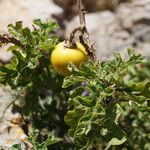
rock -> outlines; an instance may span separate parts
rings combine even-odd
[[[5,150],[9,150],[11,149],[13,145],[17,144],[21,144],[21,146],[22,150],[28,149],[27,148],[27,145],[29,145],[28,147],[32,147],[32,145],[28,142],[27,137],[27,135],[26,135],[21,127],[17,125],[15,125],[11,123],[7,122],[3,122],[0,127],[0,133],[1,131],[0,138],[1,138],[0,143],[0,147],[4,148]]]
[[[9,23],[13,23],[19,20],[23,21],[25,26],[28,25],[28,26],[32,26],[32,23],[33,19],[38,19],[36,18],[45,19],[43,20],[49,19],[51,15],[57,13],[61,13],[62,11],[62,9],[55,5],[52,1],[48,0],[42,0],[44,1],[38,0],[25,0],[27,1],[21,0],[1,0],[0,3],[0,15],[1,13],[0,20],[1,24],[0,25],[0,32],[3,31],[7,31],[7,26]],[[32,7],[33,6],[35,7]]]
[[[88,13],[89,12],[96,12],[102,10],[115,10],[115,9],[119,3],[130,1],[132,0],[85,0],[85,7]],[[55,3],[61,7],[62,7],[64,11],[63,16],[65,16],[64,18],[68,20],[72,19],[77,13],[77,8],[76,1],[74,0],[53,0],[54,2]]]
[[[5,87],[1,85],[0,88],[0,107],[1,105],[0,112],[0,148],[2,148],[6,150],[10,150],[12,146],[12,145],[17,144],[21,144],[22,149],[26,149],[28,147],[32,147],[32,145],[28,142],[27,137],[27,136],[22,128],[22,127],[24,124],[24,120],[22,116],[17,110],[15,107],[12,107],[12,101],[14,100],[14,96],[15,92],[10,90],[10,88],[9,87]],[[5,111],[5,115],[4,113]]]
[[[4,46],[0,48],[0,63],[6,64],[4,63],[6,63],[13,57],[12,53],[7,51],[7,46]]]
[[[0,118],[4,117],[3,116],[3,112],[6,110],[10,103],[12,103],[13,99],[13,94],[10,88],[8,87],[7,87],[0,85],[0,107],[1,105],[0,110]]]
[[[128,3],[120,4],[117,9],[116,11],[116,15],[120,22],[121,28],[125,29],[126,30],[130,33],[131,40],[132,38],[131,44],[127,45],[130,46],[132,46],[145,56],[150,57],[150,51],[149,53],[150,43],[150,26],[149,28],[150,20],[150,0],[133,0],[132,3]]]
[[[150,21],[150,0],[135,0],[131,3],[123,3],[118,6],[116,13],[117,16],[120,21],[121,24],[123,28],[128,29],[132,31],[138,30],[136,28],[136,27],[142,24],[146,24],[149,25]]]

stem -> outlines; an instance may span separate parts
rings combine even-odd
[[[85,13],[86,12],[85,9],[84,4],[85,0],[77,0],[77,2],[79,10],[79,16],[80,24],[81,32],[80,41],[84,46],[86,49],[91,60],[93,61],[97,58],[96,57],[94,53],[95,50],[93,46],[94,46],[94,44],[90,39],[88,31],[86,26]]]
[[[84,5],[85,0],[77,0],[78,12],[79,10],[78,14],[79,13],[80,26],[74,29],[70,35],[70,37],[68,41],[66,42],[65,46],[71,48],[77,47],[76,46],[76,42],[74,40],[75,34],[78,32],[80,32],[79,39],[80,43],[82,43],[86,50],[91,60],[94,61],[96,60],[96,57],[94,53],[95,52],[94,45],[94,44],[90,39],[88,31],[86,26],[85,11],[86,13]]]
[[[84,4],[85,0],[77,0],[78,8],[79,8],[79,12],[80,26],[82,27],[86,27],[85,14],[85,9]]]
[[[2,34],[4,35],[0,35],[0,43],[2,44],[6,44],[11,43],[23,48],[23,46],[20,42],[20,41],[12,37],[11,37],[7,34]],[[0,44],[0,46],[1,46],[1,45]]]
[[[74,29],[70,35],[69,41],[70,42],[66,43],[66,47],[72,48],[76,48],[76,42],[74,41],[74,37],[76,33],[77,32],[81,30],[81,29],[82,28],[78,27]]]

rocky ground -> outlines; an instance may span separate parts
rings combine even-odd
[[[112,4],[113,9],[108,7],[104,7],[105,5],[99,5],[104,8],[97,8],[95,13],[91,8],[91,13],[87,14],[86,18],[88,27],[92,40],[96,43],[95,45],[97,57],[100,59],[105,59],[112,58],[112,54],[114,50],[120,51],[124,57],[126,54],[126,49],[130,47],[136,48],[139,52],[148,57],[150,56],[150,7],[150,0],[131,0],[129,1],[125,0],[121,3],[118,3],[118,0],[113,6]],[[55,5],[52,0],[0,0],[0,33],[7,33],[7,25],[14,22],[18,20],[22,20],[25,25],[31,26],[32,20],[36,18],[40,18],[45,20],[49,18],[54,14],[63,16],[62,12],[62,7],[66,10],[69,5],[63,5],[64,0],[54,0]],[[1,120],[0,131],[0,140],[0,146],[4,147],[8,149],[13,142],[16,142],[15,139],[18,139],[25,142],[26,136],[24,132],[21,127],[19,118],[21,118],[20,114],[12,113],[12,108],[10,107],[7,112],[4,119]],[[0,86],[0,104],[1,106],[0,111],[0,115],[2,118],[2,113],[7,107],[13,99],[13,94],[11,94],[10,89],[6,87]],[[60,22],[60,18],[63,23],[65,31],[65,36],[68,37],[73,28],[79,25],[78,17],[73,17],[73,15],[70,19],[58,17],[56,17]],[[12,56],[11,52],[6,52],[6,47],[2,47],[0,50],[0,62],[7,62]],[[14,119],[19,120],[19,124],[14,122]],[[58,2],[61,8],[57,6]],[[98,11],[102,9],[104,11]]]

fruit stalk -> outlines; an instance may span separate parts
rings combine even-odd
[[[86,27],[85,13],[84,1],[86,0],[77,0],[77,2],[79,10],[79,16],[80,22],[80,26],[84,28],[85,27]]]
[[[2,34],[4,35],[0,35],[0,48],[2,45],[1,43],[5,43],[6,44],[11,43],[16,45],[20,47],[24,47],[23,46],[20,42],[21,41],[19,41],[13,37],[11,37],[7,34]]]
[[[94,53],[95,52],[94,45],[94,44],[90,39],[88,31],[86,26],[85,11],[86,13],[84,4],[85,0],[77,0],[77,3],[79,12],[80,28],[81,34],[79,38],[81,43],[83,44],[87,51],[89,56],[92,61],[96,60],[96,57]]]

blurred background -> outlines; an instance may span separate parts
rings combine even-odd
[[[126,49],[130,47],[134,47],[139,51],[146,56],[150,56],[150,20],[150,0],[86,0],[86,7],[87,13],[86,18],[88,29],[90,33],[92,39],[95,43],[96,52],[99,59],[107,59],[112,58],[112,54],[114,50],[121,51],[124,58],[126,55]],[[67,38],[72,30],[79,25],[77,14],[77,8],[75,0],[25,0],[0,0],[0,33],[3,33],[7,32],[7,25],[10,23],[14,23],[19,20],[23,21],[25,26],[29,26],[32,27],[32,20],[39,18],[43,20],[52,19],[58,22],[61,28],[58,34],[63,38]],[[10,53],[6,52],[6,48],[2,47],[0,53],[0,62],[3,63],[7,62],[12,56]]]
[[[87,26],[90,33],[91,39],[95,42],[96,54],[99,59],[112,59],[113,55],[113,51],[117,51],[121,52],[122,56],[126,58],[127,48],[131,47],[135,48],[141,53],[147,57],[150,57],[150,0],[86,0],[86,8],[87,12],[86,16]],[[79,25],[79,20],[77,15],[77,11],[76,0],[0,0],[0,34],[7,33],[7,25],[11,23],[15,23],[17,21],[23,21],[24,26],[28,26],[32,28],[32,21],[39,18],[43,20],[51,19],[57,22],[61,26],[57,33],[61,36],[62,39],[66,39],[69,35],[72,30]],[[7,121],[0,125],[0,145],[7,145],[9,141],[13,139],[16,132],[23,132],[20,127],[15,128],[15,130],[8,133],[5,129],[6,127],[10,126],[10,120],[15,116],[11,116],[9,111],[7,116],[6,114]],[[0,108],[0,118],[3,112],[12,100],[12,93],[8,87],[4,87],[0,85],[0,106],[4,106]],[[12,57],[11,53],[6,51],[7,47],[4,46],[0,48],[0,64],[4,64],[8,62]],[[17,116],[18,119],[20,116]]]

